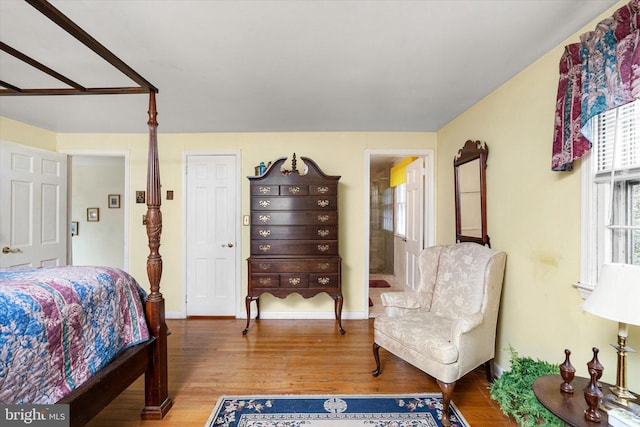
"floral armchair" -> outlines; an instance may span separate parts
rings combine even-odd
[[[493,378],[492,361],[494,357],[497,320],[506,259],[505,252],[497,252],[475,243],[462,243],[453,245],[433,246],[422,251],[419,258],[420,278],[419,288],[415,291],[382,293],[382,301],[385,308],[385,314],[375,319],[373,352],[376,364],[373,375],[377,377],[380,373],[379,349],[382,347],[435,378],[443,394],[442,424],[449,427],[450,421],[448,411],[452,393],[457,380],[483,363],[487,369],[487,377],[490,382]]]

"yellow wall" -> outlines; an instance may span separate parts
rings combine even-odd
[[[0,140],[10,142],[18,143],[52,151],[56,151],[56,133],[0,116]]]
[[[486,141],[489,148],[487,174],[488,230],[493,248],[506,251],[508,255],[499,326],[497,363],[507,369],[509,357],[507,349],[510,344],[522,355],[560,363],[564,358],[564,348],[570,348],[577,375],[587,376],[585,364],[591,357],[591,347],[600,348],[600,359],[605,367],[604,378],[606,382],[615,383],[616,360],[614,351],[608,344],[616,342],[617,326],[614,322],[598,318],[581,310],[582,299],[572,284],[580,279],[580,210],[581,196],[580,161],[572,173],[551,171],[551,149],[558,78],[558,63],[565,44],[578,41],[578,35],[594,28],[596,23],[627,2],[621,2],[614,7],[457,118],[438,131],[437,243],[451,243],[455,237],[452,160],[467,139]],[[633,353],[628,356],[628,384],[631,389],[640,390],[640,355]],[[630,326],[629,346],[640,349],[640,326]]]
[[[340,212],[340,254],[343,259],[343,272],[344,314],[365,312],[364,287],[369,281],[364,269],[364,238],[368,225],[363,224],[365,199],[370,194],[364,181],[365,173],[365,149],[435,149],[435,133],[348,133],[324,132],[320,133],[231,133],[159,134],[159,151],[163,192],[162,211],[164,224],[160,251],[163,257],[162,291],[165,297],[167,312],[178,312],[182,311],[181,294],[184,272],[182,264],[184,225],[182,198],[183,182],[183,153],[190,151],[221,150],[241,150],[242,214],[249,214],[249,183],[245,176],[252,175],[257,164],[282,157],[290,157],[294,151],[298,158],[302,156],[312,158],[327,175],[341,175],[339,200]],[[146,161],[148,137],[144,135],[58,134],[58,151],[87,150],[126,150],[130,152],[130,198],[135,198],[135,191],[146,189]],[[131,199],[130,232],[130,272],[145,285],[146,281],[145,259],[148,252],[145,227],[141,226],[141,217],[146,211],[146,205],[136,204]],[[261,300],[261,309],[265,312],[300,312],[319,311],[332,313],[333,301],[324,295],[306,301],[296,294],[282,300],[268,296]],[[249,255],[249,227],[242,227],[242,259],[241,298],[246,295],[247,272],[245,260]],[[165,190],[174,190],[174,201],[164,200]]]

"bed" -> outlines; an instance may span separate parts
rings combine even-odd
[[[84,283],[92,275],[99,282],[130,282],[124,295],[117,298],[132,300],[139,298],[139,304],[118,315],[129,319],[120,327],[126,336],[116,338],[117,347],[111,349],[105,360],[93,360],[89,362],[78,362],[81,370],[70,373],[70,363],[62,363],[65,374],[56,374],[59,387],[44,392],[44,397],[21,396],[21,403],[37,403],[33,399],[48,403],[69,404],[72,426],[84,425],[141,375],[145,374],[145,404],[141,413],[142,419],[162,419],[174,404],[168,393],[167,368],[167,339],[168,331],[165,320],[164,298],[160,290],[162,271],[162,258],[159,252],[162,225],[157,134],[156,88],[71,20],[45,0],[24,0],[38,11],[136,83],[134,87],[84,87],[0,41],[0,50],[65,83],[59,88],[22,88],[5,81],[0,81],[0,96],[132,94],[149,94],[148,120],[149,132],[146,227],[149,252],[146,262],[149,290],[142,290],[132,277],[119,270],[97,268],[91,271],[78,267],[59,267],[52,269],[34,269],[23,272],[3,272],[0,278],[6,287],[36,289],[36,295],[17,297],[12,288],[1,304],[16,303],[16,298],[24,304],[44,307],[44,300],[57,299],[51,296],[64,294],[76,304],[71,308],[57,308],[52,311],[73,311],[77,315],[86,315],[95,309],[80,302],[80,294],[87,292]],[[92,346],[99,342],[112,331],[94,336]],[[40,383],[27,381],[22,389],[38,388]],[[115,290],[100,289],[98,293],[116,296]],[[26,336],[17,331],[16,340],[24,342]],[[76,342],[71,340],[66,348],[68,354]],[[1,333],[8,334],[12,329],[5,326]],[[50,357],[62,357],[54,351]],[[27,304],[28,298],[37,298]]]

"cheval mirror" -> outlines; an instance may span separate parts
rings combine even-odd
[[[484,142],[468,140],[458,152],[454,159],[455,191],[456,237],[456,242],[474,242],[491,247],[487,231],[486,208],[486,162],[488,155],[488,148]]]

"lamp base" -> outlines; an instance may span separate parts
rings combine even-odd
[[[640,417],[632,414],[624,409],[619,408],[613,409],[608,412],[608,422],[609,426],[616,427],[640,427]]]
[[[613,394],[608,394],[603,397],[599,408],[608,413],[610,410],[617,409],[622,409],[632,414],[637,417],[640,417],[640,405],[631,401],[636,397],[631,394],[632,398],[621,398]]]

